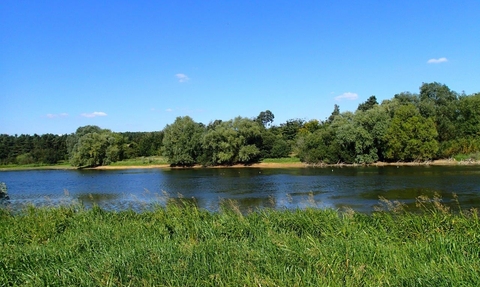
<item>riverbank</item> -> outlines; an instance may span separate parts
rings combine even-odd
[[[163,208],[137,213],[132,211],[108,212],[97,207],[87,210],[77,206],[54,208],[30,208],[15,214],[6,209],[0,209],[0,267],[0,286],[44,286],[316,286],[480,286],[480,257],[479,217],[477,212],[450,212],[439,202],[426,199],[418,199],[425,211],[420,213],[382,212],[367,215],[349,211],[342,213],[329,209],[284,210],[278,211],[265,209],[245,215],[240,213],[235,202],[225,201],[222,211],[214,213],[199,209],[185,202],[172,203]],[[395,205],[387,202],[386,207]]]
[[[308,164],[300,162],[263,162],[246,165],[242,164],[230,165],[224,165],[205,167],[201,165],[197,165],[190,167],[172,167],[168,164],[163,164],[121,165],[117,163],[116,165],[101,166],[87,169],[100,170],[111,170],[134,169],[164,169],[205,168],[298,168],[321,167],[350,167],[373,166],[444,166],[467,165],[480,165],[480,161],[458,161],[450,159],[443,159],[441,160],[437,160],[421,162],[378,162],[366,165],[358,164],[347,164],[343,163],[333,164]],[[0,168],[0,171],[23,170],[74,170],[79,168],[66,165],[53,165],[49,166],[12,166]]]
[[[172,167],[168,164],[156,165],[145,165],[119,166],[121,165],[113,166],[100,166],[91,169],[108,170],[126,169],[171,168],[175,169],[194,168],[192,169],[199,168],[298,168],[321,167],[350,167],[373,166],[429,166],[427,165],[436,166],[444,166],[467,165],[479,165],[480,161],[460,161],[450,160],[439,160],[420,162],[396,162],[392,163],[384,162],[378,162],[366,165],[358,164],[346,164],[342,163],[334,164],[308,164],[300,162],[263,162],[250,164],[246,165],[242,164],[230,165],[224,165],[205,167],[200,165],[196,165],[191,167]]]

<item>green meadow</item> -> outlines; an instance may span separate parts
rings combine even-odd
[[[200,209],[184,201],[171,201],[164,207],[159,206],[143,212],[125,211],[106,211],[98,207],[87,209],[79,205],[44,208],[29,207],[19,211],[9,210],[8,206],[0,209],[0,286],[480,286],[480,225],[477,210],[450,210],[437,198],[418,197],[417,202],[421,212],[406,212],[400,204],[383,200],[379,202],[382,208],[371,214],[357,213],[351,210],[340,211],[331,209],[276,210],[264,209],[242,214],[234,201],[224,201],[220,212],[211,212]]]

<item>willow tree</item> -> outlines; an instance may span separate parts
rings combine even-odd
[[[164,132],[162,154],[167,157],[168,162],[173,166],[191,166],[197,163],[198,158],[201,153],[201,139],[204,129],[201,124],[195,122],[192,118],[187,116],[183,117],[177,117],[175,122],[165,127]]]
[[[259,159],[260,155],[260,151],[259,146],[261,142],[261,134],[262,128],[258,122],[245,118],[238,117],[233,120],[225,121],[220,123],[213,128],[207,131],[203,138],[202,143],[204,154],[204,164],[225,164],[246,163],[253,162]]]
[[[75,134],[69,136],[68,142],[69,158],[71,165],[78,167],[92,167],[106,165],[121,159],[121,147],[118,146],[119,141],[118,136],[108,129],[102,129],[96,126],[87,126],[78,128]]]

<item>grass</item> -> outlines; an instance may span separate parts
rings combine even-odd
[[[222,210],[216,213],[201,210],[186,202],[176,201],[149,211],[138,213],[132,211],[108,212],[96,207],[87,210],[78,205],[52,208],[28,208],[16,213],[6,208],[0,209],[0,286],[404,286],[480,286],[480,225],[477,210],[451,212],[438,201],[420,197],[417,202],[424,212],[417,213],[403,212],[398,204],[383,201],[384,207],[392,211],[381,211],[368,215],[349,211],[341,213],[331,209],[279,210],[262,209],[245,215],[239,212],[234,201],[225,201]]]
[[[262,160],[263,163],[301,163],[300,159],[296,157],[289,157],[287,158],[267,158]]]
[[[457,161],[476,161],[480,160],[480,152],[475,152],[477,153],[465,154],[459,154],[453,157]]]
[[[139,157],[132,159],[128,159],[116,162],[110,164],[110,166],[140,166],[159,165],[163,165],[168,164],[167,160],[165,157],[159,156],[153,156],[149,157]]]
[[[23,165],[18,164],[14,164],[0,165],[0,170],[34,170],[61,169],[71,169],[75,168],[71,166],[68,162],[64,161],[63,161],[56,164],[22,164]]]

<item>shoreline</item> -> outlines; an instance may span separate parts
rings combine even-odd
[[[269,168],[273,169],[280,168],[316,168],[339,167],[355,167],[374,166],[378,167],[391,166],[447,166],[470,165],[480,165],[480,161],[460,161],[445,159],[438,160],[421,162],[378,162],[370,164],[347,164],[343,163],[333,164],[308,164],[300,162],[286,163],[257,163],[246,165],[240,164],[225,166],[226,165],[203,167],[205,166],[197,165],[190,167],[172,167],[168,164],[144,165],[130,165],[108,166],[101,166],[90,168],[84,168],[87,170],[114,170],[137,169],[189,169],[212,168]],[[0,168],[0,171],[14,171],[37,170],[75,170],[79,168],[68,166],[39,166],[37,167],[16,167]]]
[[[388,166],[446,166],[469,165],[480,165],[480,162],[476,161],[459,161],[444,159],[439,160],[420,162],[378,162],[370,164],[346,164],[342,163],[336,164],[308,164],[300,162],[290,163],[256,163],[247,165],[241,164],[231,165],[227,166],[223,165],[217,166],[211,166],[205,167],[200,165],[196,165],[191,167],[171,167],[169,164],[141,166],[101,166],[87,169],[96,170],[110,170],[133,169],[152,169],[156,168],[161,169],[189,169],[212,168],[289,168],[306,168],[348,167],[352,167],[375,166],[379,167]]]

